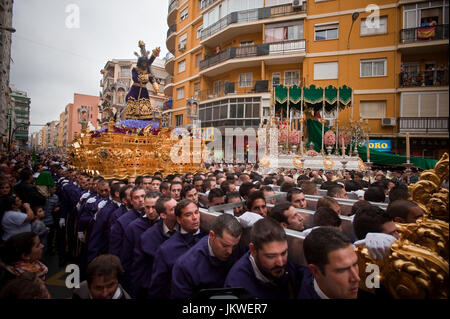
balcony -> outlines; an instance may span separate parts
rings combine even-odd
[[[177,0],[173,0],[175,1],[171,1],[168,8],[168,13],[167,22],[169,26],[175,23],[176,22],[178,2]]]
[[[421,72],[403,72],[399,74],[399,81],[400,87],[411,87],[444,86],[449,86],[449,75],[448,68],[440,70],[432,70]]]
[[[404,117],[399,119],[399,132],[402,133],[448,133],[448,125],[449,119],[445,117]]]
[[[218,1],[219,0],[201,0],[200,2],[199,9],[202,10],[206,9],[207,8],[212,4]]]
[[[284,20],[279,18],[284,16],[289,18],[290,15],[304,13],[306,18],[306,2],[301,7],[297,9],[292,7],[292,5],[285,5],[273,7],[267,7],[233,12],[211,25],[202,30],[201,37],[201,41],[202,45],[211,46],[215,46],[244,32],[248,34],[257,32],[261,32],[261,24],[268,21],[260,21],[260,23],[253,23],[257,21],[277,18],[277,22]],[[211,36],[218,34],[220,31],[220,36],[216,37]],[[243,27],[245,28],[245,30],[239,29]]]
[[[282,42],[266,43],[253,46],[231,47],[216,55],[208,58],[200,62],[200,74],[208,76],[214,76],[220,73],[227,72],[240,67],[252,67],[260,65],[260,61],[264,60],[267,65],[276,64],[282,64],[297,63],[302,61],[302,58],[305,54],[305,39],[300,39],[298,40],[284,41]],[[220,64],[231,59],[230,63]],[[248,60],[249,56],[254,58]]]
[[[438,25],[431,27],[423,27],[404,29],[400,30],[400,42],[398,46],[399,50],[411,54],[420,55],[422,54],[439,53],[448,49],[448,41],[449,37],[448,30],[448,24],[443,25]]]
[[[177,26],[178,25],[174,24],[168,29],[167,34],[166,45],[169,52],[174,53],[175,48],[176,34]]]
[[[169,55],[171,56],[166,60],[165,65],[165,69],[167,73],[172,74],[174,73],[174,67],[175,57],[173,55]]]
[[[165,80],[164,91],[163,91],[165,96],[172,96],[173,94],[173,76],[171,76],[169,75]]]
[[[423,27],[404,29],[400,30],[400,43],[407,43],[423,41],[442,40],[448,40],[449,37],[448,32],[448,24],[443,25],[438,25],[431,27]]]
[[[205,101],[226,96],[228,97],[232,97],[235,95],[241,95],[256,94],[265,93],[269,92],[269,80],[260,80],[258,81],[250,81],[230,82],[226,82],[218,87],[201,91],[199,92],[198,96],[201,102]]]

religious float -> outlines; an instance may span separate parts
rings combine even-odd
[[[198,131],[174,128],[167,125],[169,119],[163,115],[160,107],[151,103],[146,85],[150,83],[159,95],[159,87],[151,72],[151,65],[160,52],[159,48],[154,49],[150,57],[150,52],[146,51],[144,42],[139,40],[140,55],[135,52],[138,57],[137,65],[132,71],[133,84],[126,97],[125,120],[115,122],[112,116],[107,125],[98,130],[90,130],[86,123],[82,123],[82,133],[76,135],[68,150],[68,154],[74,167],[93,176],[100,175],[106,178],[124,178],[161,172],[165,175],[176,173],[195,172],[202,169],[202,150],[207,150],[199,135]]]
[[[273,89],[271,118],[263,127],[266,133],[262,139],[266,139],[266,156],[260,159],[259,164],[266,173],[277,167],[290,168],[304,168],[334,170],[366,170],[367,166],[358,155],[358,149],[368,140],[368,123],[363,121],[353,122],[353,98],[352,89],[344,85],[338,88],[331,86],[324,88],[317,87],[313,84],[309,87],[299,87],[295,85],[290,87],[279,85]],[[340,125],[338,117],[339,111],[347,111],[351,108],[351,119],[347,126]],[[314,132],[320,135],[319,143],[314,143],[311,138]],[[274,143],[278,145],[276,150],[270,148]]]

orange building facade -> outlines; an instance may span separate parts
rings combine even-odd
[[[88,95],[76,93],[74,95],[74,102],[69,104],[65,107],[64,122],[64,137],[63,139],[67,146],[71,143],[76,133],[81,133],[81,126],[80,121],[82,117],[86,117],[92,130],[98,128],[97,120],[98,118],[98,111],[99,97],[95,96]]]
[[[353,89],[353,106],[338,113],[339,125],[350,125],[352,120],[368,124],[370,140],[392,140],[392,153],[405,154],[405,137],[408,132],[411,137],[411,156],[439,158],[448,147],[448,43],[449,1],[371,0],[350,1],[344,0],[175,0],[170,2],[167,20],[169,28],[165,45],[174,56],[166,61],[166,70],[171,76],[164,93],[174,99],[171,114],[173,125],[184,126],[193,123],[186,113],[186,99],[192,98],[199,101],[199,119],[204,127],[217,127],[223,132],[225,127],[257,127],[270,115],[271,91],[277,84],[307,86],[312,84],[322,87],[347,85]]]

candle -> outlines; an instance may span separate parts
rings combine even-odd
[[[409,133],[406,133],[406,150],[407,164],[410,164],[410,144]]]
[[[345,157],[345,152],[344,141],[344,137],[341,138],[342,148],[342,157]]]
[[[336,146],[335,146],[338,154],[338,141],[339,131],[338,120],[336,120],[336,139],[335,137],[336,142]]]
[[[370,156],[369,141],[369,137],[367,134],[366,139],[366,150],[367,162],[370,162]]]

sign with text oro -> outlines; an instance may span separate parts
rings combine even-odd
[[[392,148],[392,141],[390,140],[369,140],[369,149],[370,149],[383,152],[390,152]]]

